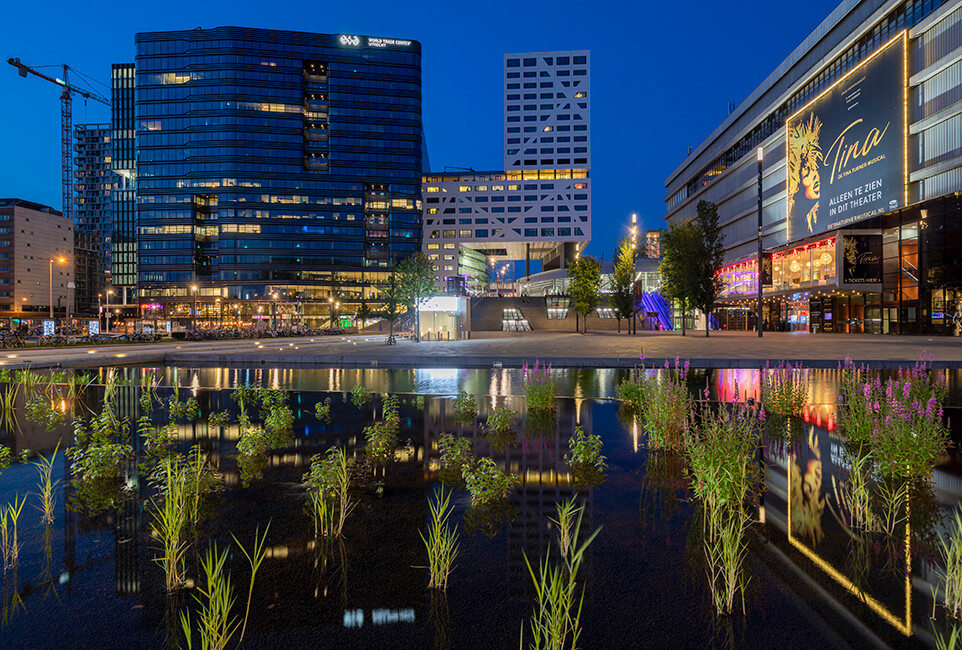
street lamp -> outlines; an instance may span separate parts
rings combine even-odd
[[[329,316],[330,326],[333,330],[334,325],[333,306],[334,301],[333,296],[329,296],[328,300],[329,304]]]
[[[637,335],[637,305],[635,301],[635,284],[637,249],[637,236],[638,232],[637,225],[637,213],[631,213],[631,235],[632,257],[631,289],[632,295],[632,320],[629,328],[632,334]]]
[[[62,265],[67,260],[63,257],[60,257],[55,260],[51,258],[49,261],[49,300],[50,318],[54,319],[53,296],[53,289],[52,268],[55,261]]]
[[[196,296],[198,288],[195,284],[191,286],[192,298],[192,308],[191,312],[192,322],[192,329],[196,329]]]
[[[105,311],[106,323],[106,333],[109,334],[110,332],[110,313],[109,302],[110,296],[115,292],[111,289],[106,292],[106,307]]]
[[[272,303],[271,308],[272,306],[271,315],[271,328],[274,329],[276,328],[276,304],[277,296],[276,292],[271,293]]]

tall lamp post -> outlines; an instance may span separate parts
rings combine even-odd
[[[760,339],[763,335],[763,266],[762,262],[763,248],[763,234],[762,175],[764,152],[763,147],[758,147],[757,152],[757,312],[756,316],[757,322],[757,335]]]
[[[195,285],[191,285],[192,299],[192,306],[191,315],[192,329],[196,330],[196,299],[198,287]]]
[[[49,296],[50,318],[54,320],[53,293],[52,288],[53,290],[52,268],[55,261],[52,257],[49,261]],[[66,263],[66,259],[63,257],[58,257],[56,261],[60,264]]]
[[[632,293],[632,320],[630,326],[633,335],[637,335],[637,305],[635,301],[635,286],[637,247],[637,213],[631,213],[631,234],[632,256],[631,295]]]
[[[106,293],[105,317],[106,319],[106,332],[109,336],[110,330],[110,310],[109,303],[110,297],[113,293],[113,289],[109,289]]]

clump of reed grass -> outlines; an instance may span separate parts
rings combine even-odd
[[[450,502],[451,492],[445,492],[443,486],[429,502],[430,519],[427,536],[418,531],[426,549],[428,559],[429,581],[428,587],[446,591],[449,576],[452,570],[459,551],[459,537],[457,526],[449,524],[449,519],[453,508]]]
[[[870,452],[850,454],[849,479],[840,485],[836,481],[832,476],[833,492],[838,508],[838,515],[843,524],[853,530],[864,532],[871,532],[879,529],[879,522],[872,506],[872,482],[871,478],[872,462]]]
[[[641,366],[633,371],[632,376],[620,384],[617,389],[618,396],[626,403],[629,408],[640,415],[648,435],[648,445],[650,449],[666,449],[681,451],[684,446],[684,438],[693,401],[685,383],[690,366],[687,359],[683,364],[677,356],[672,367],[666,359],[662,372],[648,372],[645,367],[643,357]]]
[[[350,495],[351,474],[355,463],[348,459],[345,450],[339,447],[333,447],[325,454],[318,454],[313,457],[310,469],[303,477],[303,482],[308,492],[308,503],[315,527],[315,537],[341,537],[346,520],[358,503]]]
[[[39,460],[35,465],[39,475],[39,480],[38,484],[39,488],[40,506],[37,506],[41,513],[41,522],[48,526],[53,524],[55,519],[56,498],[55,491],[60,482],[59,478],[56,482],[52,478],[54,464],[59,448],[59,442],[58,442],[52,455],[48,459],[41,456]]]
[[[0,508],[0,552],[3,558],[4,571],[19,566],[19,553],[22,546],[19,541],[18,522],[27,497],[20,499],[17,494],[12,502]]]
[[[259,525],[255,531],[254,543],[250,552],[239,542],[236,536],[232,534],[233,539],[241,550],[248,561],[251,569],[251,574],[248,593],[243,621],[241,628],[238,644],[242,644],[245,635],[256,576],[257,573],[266,556],[266,539],[270,526],[270,521],[265,528],[264,535],[259,534]]]
[[[756,413],[738,404],[721,404],[717,410],[702,409],[700,426],[690,428],[686,443],[692,492],[702,506],[702,522],[706,567],[713,604],[718,614],[725,615],[733,613],[735,597],[741,593],[744,608],[744,590],[747,583],[743,568],[747,550],[746,533],[752,521],[746,503],[754,494],[761,479],[760,469],[753,461],[758,442],[759,419]]]
[[[185,558],[188,547],[187,531],[191,510],[191,500],[183,468],[172,458],[168,457],[162,461],[161,466],[163,474],[163,491],[158,497],[159,503],[155,503],[154,517],[151,526],[152,535],[159,540],[161,545],[162,555],[154,560],[164,569],[167,592],[177,591],[186,581],[185,570]]]
[[[205,578],[205,586],[200,588],[194,597],[200,608],[198,613],[199,623],[198,628],[201,648],[205,650],[224,650],[240,626],[232,612],[236,599],[231,581],[231,574],[224,569],[228,555],[227,551],[219,552],[215,543],[200,560],[201,568]],[[182,612],[181,623],[186,638],[188,650],[193,647],[193,628],[189,612]]]
[[[17,417],[16,402],[17,398],[21,391],[22,384],[18,382],[7,383],[6,389],[0,395],[0,428],[9,431],[21,431]]]
[[[506,473],[499,468],[491,458],[483,457],[474,462],[462,468],[462,476],[471,495],[472,506],[482,506],[497,503],[505,500],[520,480],[516,475]]]
[[[809,379],[807,374],[800,364],[794,365],[782,362],[773,368],[767,363],[761,371],[761,400],[765,407],[767,413],[784,416],[795,416],[800,415],[808,398],[809,388]]]
[[[580,536],[584,507],[578,505],[574,497],[570,500],[557,506],[558,518],[549,520],[558,528],[558,544],[561,563],[554,566],[550,561],[550,548],[541,562],[537,574],[525,553],[525,561],[535,588],[537,603],[529,623],[530,637],[528,648],[532,650],[576,648],[581,631],[580,617],[584,598],[584,587],[579,594],[577,577],[588,547],[601,531],[600,527],[581,543]],[[522,623],[521,644],[524,648],[525,627]]]
[[[170,420],[173,422],[183,420],[190,422],[195,421],[199,415],[199,405],[196,397],[192,396],[183,401],[180,400],[180,388],[179,384],[176,380],[173,384],[173,393],[168,399],[168,409]]]
[[[941,587],[942,603],[949,615],[956,619],[962,617],[962,518],[957,510],[952,521],[948,525],[948,535],[940,535],[939,542],[939,551],[941,558],[942,566],[935,569],[941,581]]]
[[[523,366],[523,378],[527,409],[534,411],[543,411],[553,409],[557,388],[555,380],[551,377],[552,371],[551,364],[538,366],[540,361],[536,360],[535,365],[530,368],[526,362]]]

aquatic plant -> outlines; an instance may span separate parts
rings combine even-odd
[[[161,381],[160,377],[155,375],[154,371],[148,369],[143,372],[141,379],[141,383],[142,393],[140,399],[140,405],[144,410],[149,411],[152,409],[154,402],[163,403],[157,393]]]
[[[331,398],[327,397],[323,402],[318,402],[315,406],[315,416],[318,421],[324,422],[329,424],[331,421]]]
[[[196,397],[192,396],[185,401],[180,401],[180,388],[179,384],[176,380],[172,385],[173,393],[168,399],[168,409],[170,420],[173,421],[185,420],[188,422],[194,422],[199,416],[199,405]]]
[[[747,552],[746,533],[752,520],[745,503],[755,492],[761,480],[761,470],[753,461],[758,442],[759,414],[736,403],[720,405],[717,410],[702,408],[699,426],[690,428],[685,440],[693,495],[702,504],[702,528],[709,586],[716,612],[723,615],[732,613],[736,596],[741,593],[743,598],[747,580],[742,569]]]
[[[666,359],[662,373],[649,373],[643,365],[634,371],[633,376],[620,384],[617,389],[618,396],[633,410],[640,415],[648,435],[648,445],[650,449],[669,449],[680,451],[684,445],[684,437],[692,402],[686,383],[689,366],[687,359],[683,364],[677,356],[673,368]]]
[[[537,602],[528,626],[530,633],[528,648],[532,650],[548,649],[552,650],[575,649],[581,632],[580,618],[584,596],[584,587],[578,592],[578,573],[588,547],[598,535],[601,528],[596,529],[586,540],[580,543],[580,532],[585,508],[577,505],[573,498],[563,504],[557,504],[558,520],[551,520],[558,528],[561,565],[553,565],[549,548],[536,573],[525,553],[525,561],[535,588]],[[522,623],[520,644],[524,647],[525,627]]]
[[[49,458],[40,457],[39,462],[35,463],[39,476],[38,486],[40,490],[39,494],[41,505],[37,507],[41,513],[41,522],[48,526],[53,524],[55,519],[56,496],[55,491],[60,482],[59,478],[56,482],[52,478],[53,467],[56,456],[58,452],[60,443],[58,442],[54,451]]]
[[[450,470],[457,473],[460,478],[462,470],[474,462],[471,439],[463,437],[459,437],[451,433],[443,432],[438,437],[438,447],[440,454],[440,462],[442,470]]]
[[[417,410],[423,411],[425,406],[425,399],[423,395],[418,395],[415,399],[415,406]]]
[[[419,533],[426,549],[428,559],[429,579],[428,588],[434,588],[446,591],[447,583],[459,550],[459,537],[456,524],[452,526],[448,522],[453,509],[450,502],[451,492],[445,492],[443,486],[429,501],[430,521],[428,525],[428,534]]]
[[[398,413],[398,399],[396,395],[383,397],[383,414],[382,419],[365,428],[362,433],[367,443],[365,452],[369,460],[378,465],[385,465],[393,459],[397,444],[400,427],[400,419]]]
[[[0,428],[9,431],[19,431],[20,429],[16,411],[16,402],[17,398],[20,393],[21,384],[19,383],[9,383],[4,391],[0,395]]]
[[[488,431],[488,435],[494,434],[501,436],[511,433],[518,417],[518,412],[503,406],[498,406],[488,416],[485,423],[485,427]]]
[[[935,572],[941,580],[942,603],[949,615],[957,619],[962,615],[962,517],[957,509],[954,518],[949,525],[947,535],[940,535],[940,541],[939,550],[942,566],[937,566]]]
[[[601,453],[603,444],[599,435],[585,433],[580,425],[575,428],[575,433],[569,441],[569,453],[565,455],[565,460],[572,469],[583,468],[593,468],[602,472],[606,467],[606,458]]]
[[[871,478],[872,462],[871,454],[867,451],[863,453],[849,453],[850,464],[848,480],[839,485],[834,476],[832,477],[833,493],[838,508],[837,514],[843,524],[852,530],[864,532],[875,531],[879,529],[879,522],[872,506],[872,482]]]
[[[523,366],[523,378],[527,409],[535,411],[540,411],[553,409],[557,387],[556,383],[551,376],[551,364],[538,366],[540,361],[536,360],[535,365],[530,368],[526,362]]]
[[[950,633],[947,639],[933,624],[933,632],[935,640],[935,646],[936,650],[955,650],[962,647],[962,635],[959,626],[952,624]]]
[[[208,427],[213,428],[221,428],[226,427],[230,424],[231,418],[230,412],[225,410],[220,412],[211,412],[208,417]]]
[[[286,392],[282,401],[268,400],[264,401],[266,413],[263,419],[265,428],[272,433],[281,433],[291,431],[294,420],[294,416],[292,411],[286,403]]]
[[[231,394],[231,398],[238,406],[240,412],[239,419],[243,421],[247,416],[248,409],[253,410],[258,404],[260,397],[258,390],[254,387],[247,385],[243,385],[235,388]]]
[[[154,559],[164,570],[167,591],[172,592],[180,588],[185,582],[185,558],[188,546],[187,537],[187,527],[190,517],[190,497],[182,466],[174,459],[168,457],[161,462],[164,480],[162,493],[155,498],[153,520],[150,525],[152,534],[161,544],[162,555]]]
[[[45,427],[46,431],[51,431],[55,428],[62,425],[66,422],[66,403],[62,400],[58,401],[45,394],[36,394],[25,399],[24,407],[26,420]]]
[[[245,612],[238,641],[238,645],[242,644],[246,631],[253,591],[257,573],[266,556],[266,539],[270,526],[270,522],[268,522],[263,535],[259,535],[259,525],[255,530],[254,542],[250,552],[242,545],[235,535],[232,534],[233,539],[248,560],[251,571],[248,594],[246,603]]]
[[[483,457],[463,468],[462,475],[470,493],[472,506],[477,506],[489,504],[505,500],[520,480],[516,475],[504,473],[491,458]]]
[[[2,553],[4,561],[4,569],[13,568],[19,566],[19,554],[22,546],[19,541],[19,519],[26,501],[26,495],[22,500],[15,494],[13,502],[5,506],[6,517],[0,519],[0,544],[2,544]]]
[[[111,506],[121,495],[121,487],[118,483],[122,464],[133,457],[133,448],[127,442],[127,419],[117,418],[110,401],[105,400],[102,411],[87,420],[78,417],[74,421],[74,445],[65,450],[65,455],[71,459],[72,482],[75,489],[75,504],[81,504],[90,514],[96,514]]]
[[[224,650],[240,626],[231,611],[236,603],[236,596],[233,591],[230,573],[224,569],[228,555],[227,551],[219,552],[215,542],[207,551],[200,563],[205,579],[205,587],[200,587],[194,597],[200,607],[198,627],[200,646],[203,650]],[[189,650],[193,647],[193,628],[189,612],[182,612],[181,622]]]
[[[373,393],[361,384],[355,384],[350,391],[350,400],[355,407],[361,409],[368,403],[369,403],[372,397]]]
[[[794,365],[783,362],[773,368],[767,363],[761,371],[761,400],[765,407],[767,413],[786,416],[799,416],[808,398],[809,386],[809,380],[806,371],[798,364]]]
[[[358,503],[351,497],[350,490],[351,474],[355,464],[353,460],[348,460],[345,450],[339,447],[333,447],[324,454],[318,454],[313,457],[309,471],[303,475],[303,482],[308,492],[308,503],[315,527],[315,536],[326,537],[337,537],[341,536],[345,522]]]
[[[11,452],[10,448],[4,445],[0,444],[0,471],[7,469],[11,463]]]
[[[455,421],[463,423],[469,423],[473,422],[477,415],[477,410],[474,397],[462,390],[459,395],[454,399]]]

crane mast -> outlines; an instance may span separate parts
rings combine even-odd
[[[61,116],[62,182],[62,211],[64,216],[73,220],[73,168],[72,97],[76,93],[86,99],[92,99],[110,107],[110,101],[98,93],[71,86],[69,80],[69,65],[63,64],[62,79],[54,78],[24,64],[17,58],[8,58],[7,62],[18,69],[20,77],[26,77],[31,74],[61,87]]]

